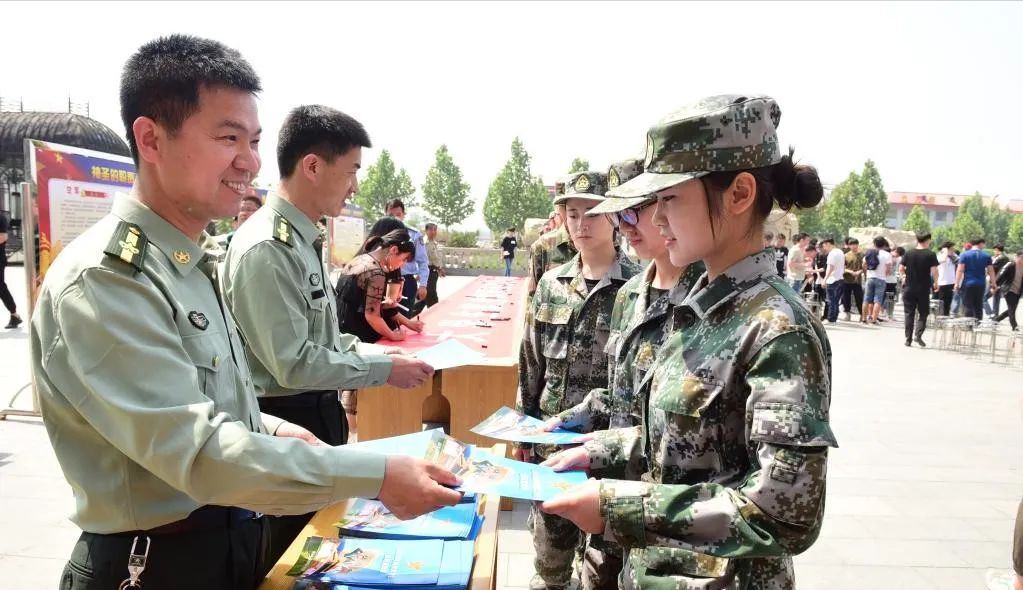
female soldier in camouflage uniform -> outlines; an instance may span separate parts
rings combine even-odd
[[[658,352],[641,428],[604,431],[582,447],[562,453],[548,462],[558,468],[585,466],[604,476],[624,474],[623,466],[643,456],[648,468],[639,481],[593,480],[543,507],[629,549],[620,584],[625,588],[792,589],[796,585],[790,556],[806,550],[818,536],[823,516],[827,449],[836,444],[828,422],[831,379],[830,347],[822,326],[777,275],[772,255],[762,251],[762,223],[774,205],[784,209],[814,206],[823,194],[817,172],[782,155],[775,136],[781,109],[768,97],[717,96],[686,106],[660,121],[648,134],[646,172],[617,189],[624,197],[657,192],[655,218],[676,266],[703,259],[708,271],[672,315],[676,330]]]
[[[642,172],[642,160],[629,160],[611,165],[608,174],[609,189],[606,200],[587,212],[588,216],[606,214],[622,232],[638,258],[652,261],[645,271],[630,278],[618,292],[611,317],[610,334],[607,348],[609,381],[606,387],[592,390],[582,402],[546,422],[548,431],[558,427],[587,431],[640,425],[645,400],[636,395],[653,364],[655,353],[669,334],[671,309],[683,299],[705,270],[699,261],[682,268],[672,265],[664,242],[652,220],[656,197],[651,195],[629,198],[613,198],[615,188]],[[596,534],[587,539],[581,575],[583,589],[590,590],[617,588],[622,565],[622,549]],[[638,477],[644,469],[636,469],[630,476]]]
[[[527,415],[548,419],[577,404],[595,387],[606,387],[608,378],[606,348],[610,332],[610,320],[616,293],[625,282],[641,269],[614,247],[614,228],[604,216],[584,217],[585,213],[604,199],[607,176],[599,172],[583,172],[572,177],[566,187],[566,194],[558,197],[555,203],[565,202],[566,223],[579,254],[569,262],[549,271],[542,276],[530,305],[531,322],[526,328],[520,349],[518,409]],[[529,586],[535,589],[561,589],[567,587],[571,579],[573,556],[582,539],[579,529],[569,522],[556,516],[544,514],[534,509],[530,517],[536,551],[536,576]],[[554,452],[555,448],[516,443],[516,457],[528,460],[532,451],[543,458]]]

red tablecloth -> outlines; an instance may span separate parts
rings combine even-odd
[[[518,325],[522,320],[526,279],[521,277],[504,277],[482,276],[476,278],[464,287],[421,314],[426,326],[423,333],[408,332],[405,340],[400,342],[380,341],[381,345],[396,346],[410,353],[430,347],[445,339],[455,338],[474,350],[482,351],[488,359],[512,358],[519,345],[515,342]]]

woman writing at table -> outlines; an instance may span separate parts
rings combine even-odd
[[[340,332],[357,336],[362,342],[374,343],[382,338],[394,341],[404,340],[403,326],[416,332],[422,332],[423,322],[416,319],[408,319],[398,313],[388,313],[383,309],[387,295],[387,275],[397,269],[414,254],[415,246],[406,229],[394,229],[383,235],[371,235],[365,243],[360,254],[342,267],[337,286],[337,301]]]

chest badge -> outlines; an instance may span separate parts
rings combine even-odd
[[[209,325],[209,320],[204,314],[198,311],[190,311],[187,316],[192,325],[201,330],[206,330]]]
[[[321,282],[321,278],[319,274],[318,273],[310,274],[309,281],[312,286],[319,286]]]
[[[191,261],[191,256],[189,252],[182,250],[178,250],[174,252],[174,259],[180,264],[187,264]]]

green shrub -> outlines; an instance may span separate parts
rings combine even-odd
[[[478,239],[478,231],[472,231],[460,232],[458,231],[451,231],[447,243],[448,246],[458,248],[471,248],[476,247]]]

